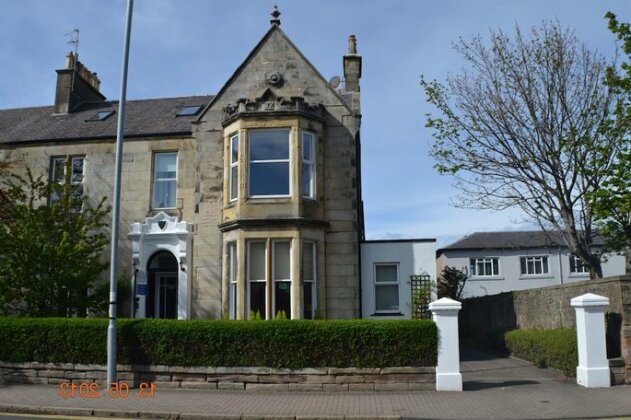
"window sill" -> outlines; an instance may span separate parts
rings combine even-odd
[[[291,196],[279,196],[277,197],[248,197],[247,200],[248,203],[257,204],[284,203],[291,202],[292,198]]]
[[[547,280],[554,279],[554,276],[547,274],[543,275],[522,275],[518,278],[521,280]]]
[[[380,312],[378,313],[374,313],[369,316],[374,317],[379,317],[398,316],[404,316],[404,314],[399,312]]]
[[[504,277],[492,276],[473,276],[467,280],[470,281],[501,281],[506,279]]]
[[[589,278],[590,274],[588,273],[570,273],[569,276],[571,278]]]

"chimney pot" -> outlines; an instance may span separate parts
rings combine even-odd
[[[349,35],[348,40],[348,54],[357,54],[356,43],[356,39],[355,35]]]

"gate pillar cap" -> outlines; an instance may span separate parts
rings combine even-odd
[[[582,307],[605,306],[609,306],[609,299],[606,297],[590,293],[588,293],[571,299],[571,306],[576,307]]]
[[[429,306],[430,311],[456,310],[460,310],[462,306],[462,303],[446,297],[442,298],[430,303]]]

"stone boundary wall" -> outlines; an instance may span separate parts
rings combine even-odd
[[[532,289],[515,291],[494,295],[463,299],[460,317],[460,329],[463,336],[473,338],[482,336],[489,331],[501,332],[519,328],[531,329],[575,328],[575,309],[569,304],[572,298],[588,293],[592,293],[608,297],[610,301],[606,316],[607,320],[607,341],[609,358],[621,358],[624,362],[626,383],[631,383],[631,275],[611,277]]]
[[[153,383],[159,388],[182,388],[259,391],[324,391],[328,392],[351,391],[402,391],[435,390],[435,367],[342,368],[309,368],[296,370],[261,367],[192,367],[117,365],[117,379],[127,383],[131,388],[138,387],[140,383]],[[63,382],[80,383],[98,382],[102,386],[106,379],[106,365],[39,363],[14,363],[0,362],[0,383],[58,384]]]

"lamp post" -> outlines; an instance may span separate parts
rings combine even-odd
[[[121,177],[121,168],[124,126],[129,49],[131,30],[133,6],[133,0],[128,0],[125,31],[125,36],[123,54],[117,128],[115,163],[114,186],[112,209],[112,225],[110,283],[109,306],[109,320],[107,334],[107,388],[111,387],[116,381],[117,345],[116,317],[117,311],[117,276],[118,254],[119,224]]]

